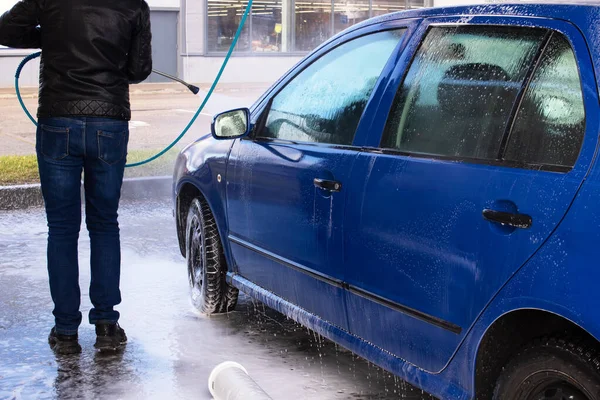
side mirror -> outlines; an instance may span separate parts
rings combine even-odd
[[[219,114],[214,119],[212,125],[212,134],[215,139],[222,140],[240,138],[246,136],[250,133],[250,111],[246,108],[229,111]]]

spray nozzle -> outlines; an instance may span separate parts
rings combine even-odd
[[[191,85],[187,85],[188,89],[195,95],[197,95],[200,91],[200,90],[197,86]]]
[[[168,74],[157,70],[153,70],[152,72],[172,80],[180,83],[187,87],[194,95],[197,95],[200,91],[200,89],[196,86],[190,84],[177,77]]]

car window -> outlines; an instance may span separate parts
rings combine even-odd
[[[544,29],[492,26],[460,26],[456,27],[434,27],[430,29],[416,55],[394,102],[384,133],[381,146],[406,152],[463,158],[496,159],[514,103],[546,33]]]
[[[581,84],[576,59],[570,44],[565,37],[558,33],[554,33],[549,43],[523,99],[514,124],[504,159],[534,164],[573,167],[577,158],[583,141],[585,126],[585,114]]]
[[[404,33],[404,30],[393,30],[363,36],[341,45],[327,53],[304,70],[273,98],[264,129],[258,136],[301,142],[311,142],[346,145],[350,145],[353,140],[358,124],[368,100],[385,65]]]

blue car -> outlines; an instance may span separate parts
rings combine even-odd
[[[600,167],[598,163],[600,47],[600,7],[580,5],[545,5],[521,4],[424,9],[383,16],[359,24],[328,41],[287,73],[249,109],[228,111],[215,117],[211,133],[182,150],[176,163],[173,192],[178,236],[182,254],[186,256],[193,303],[205,314],[228,312],[235,307],[239,290],[441,399],[600,399]]]

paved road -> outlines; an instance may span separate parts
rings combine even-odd
[[[137,86],[133,86],[131,95],[132,115],[130,142],[130,149],[162,149],[176,137],[187,124],[204,99],[205,91],[200,92],[196,97],[179,84],[144,84]],[[2,114],[0,121],[0,155],[22,155],[35,153],[35,128],[22,111],[12,89],[0,89],[0,107]],[[248,106],[264,92],[269,85],[242,85],[238,87],[231,85],[224,85],[212,96],[193,128],[181,142],[180,148],[210,131],[210,124],[215,113],[238,107]],[[25,103],[29,110],[35,116],[37,101],[36,90],[24,89]]]
[[[332,343],[317,336],[279,314],[243,298],[234,313],[208,318],[197,314],[188,301],[185,264],[178,252],[169,205],[162,203],[127,203],[121,210],[123,261],[121,320],[130,340],[124,352],[116,356],[100,356],[93,351],[94,329],[85,323],[80,330],[80,340],[84,349],[82,355],[56,358],[48,348],[46,337],[53,323],[45,267],[46,230],[43,209],[14,212],[0,212],[0,399],[117,399],[210,399],[206,382],[211,369],[221,361],[232,360],[242,363],[259,384],[275,399],[429,399],[426,395]],[[84,316],[91,307],[87,298],[89,246],[87,235],[82,234],[80,249],[81,278]]]

